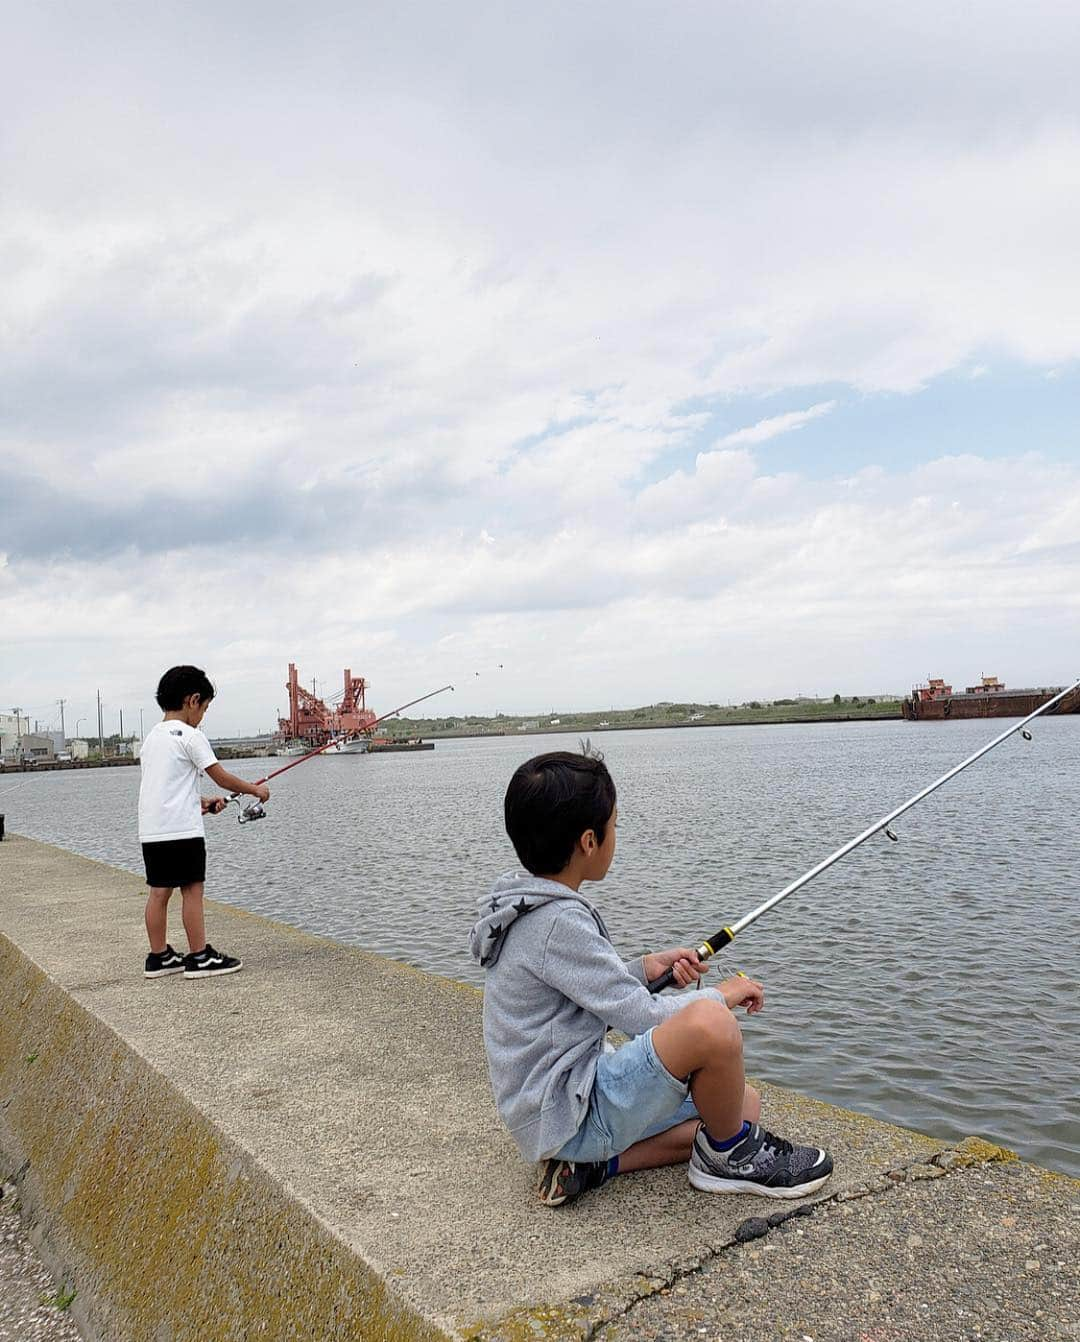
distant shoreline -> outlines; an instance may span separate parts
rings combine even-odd
[[[463,730],[423,730],[424,739],[437,740],[507,737],[522,737],[548,735],[673,729],[677,730],[715,727],[805,725],[873,721],[903,721],[901,713],[897,711],[871,714],[847,714],[781,717],[733,717],[721,720],[693,722],[649,721],[605,725],[591,724],[567,724],[538,726],[524,731],[514,728]]]
[[[779,715],[773,709],[734,710],[721,716],[706,717],[698,721],[663,719],[625,720],[604,725],[571,714],[568,722],[538,724],[525,730],[512,726],[478,725],[471,729],[458,726],[451,728],[433,728],[429,720],[401,720],[396,725],[408,730],[401,735],[420,737],[428,741],[509,737],[518,738],[548,735],[591,735],[610,732],[740,726],[773,726],[870,721],[902,721],[902,715],[898,705],[885,711],[866,711]],[[138,765],[138,760],[129,756],[74,761],[42,760],[31,763],[0,762],[0,775],[29,774],[66,770]],[[235,759],[273,757],[275,752],[254,748],[218,746],[220,759]]]

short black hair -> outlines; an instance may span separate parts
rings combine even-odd
[[[506,829],[522,865],[535,876],[555,875],[566,867],[582,834],[591,828],[601,844],[616,804],[616,788],[601,755],[591,753],[550,752],[530,759],[516,770],[505,793],[504,812]]]
[[[202,703],[207,703],[215,697],[215,689],[204,671],[188,664],[170,668],[162,676],[157,687],[156,700],[159,706],[165,711],[177,711],[183,708],[185,699],[191,695],[198,695]]]

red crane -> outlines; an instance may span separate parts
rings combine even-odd
[[[366,682],[363,677],[353,677],[350,669],[344,669],[344,687],[340,702],[330,705],[300,684],[295,663],[290,663],[287,687],[289,694],[289,716],[279,718],[279,732],[290,739],[301,739],[316,747],[336,738],[350,738],[369,732],[378,720],[374,712],[368,709],[365,702]]]

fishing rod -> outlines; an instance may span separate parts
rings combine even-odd
[[[1080,687],[1079,679],[1052,698],[875,823],[755,909],[731,925],[723,927],[696,949],[699,959],[705,961],[734,940],[735,936],[784,899],[805,885],[882,829],[891,841],[898,842],[898,837],[889,826],[893,821],[1016,732],[1029,742],[1033,738],[1027,730],[1027,724],[1056,705]],[[664,974],[646,984],[650,993],[657,993],[674,983],[674,970],[668,969]]]
[[[267,817],[264,804],[257,799],[241,806],[240,797],[247,794],[233,793],[228,797],[226,805],[235,802],[238,808],[238,823],[244,824]],[[261,785],[320,754],[345,738],[341,736],[337,736],[302,756],[256,780],[255,786]],[[364,731],[369,731],[383,721],[448,690],[453,691],[455,686],[448,684],[400,706],[374,719]]]

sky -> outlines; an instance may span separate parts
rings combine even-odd
[[[368,678],[378,713],[450,681],[440,711],[465,714],[903,690],[933,674],[966,685],[987,672],[1015,685],[1061,684],[1080,675],[1080,91],[1074,70],[1080,8],[1069,3],[666,3],[306,3],[42,3],[6,6],[0,127],[0,707],[72,727],[104,700],[106,732],[153,716],[157,677],[179,661],[205,666],[218,688],[211,735],[271,728],[292,660],[307,683],[336,687],[346,666]]]

